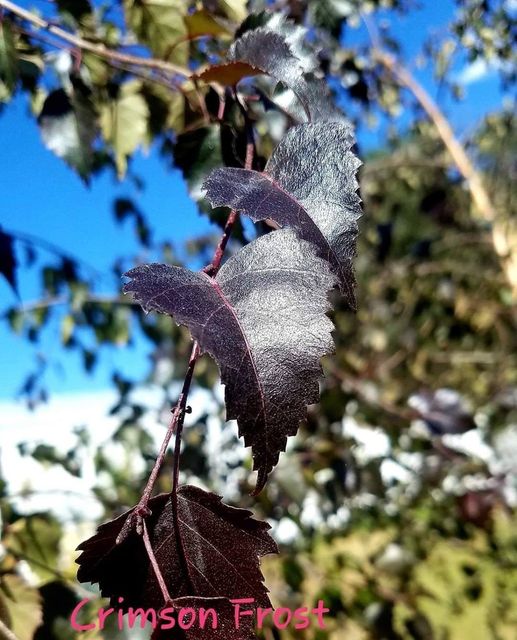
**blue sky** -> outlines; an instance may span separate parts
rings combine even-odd
[[[0,223],[5,229],[32,234],[65,248],[69,252],[107,274],[103,286],[106,293],[115,292],[117,283],[109,271],[115,255],[133,255],[137,250],[130,223],[117,227],[110,212],[113,200],[117,196],[132,196],[150,220],[157,240],[168,240],[179,246],[185,239],[211,229],[206,219],[199,216],[187,193],[179,172],[170,172],[154,149],[147,156],[138,152],[133,166],[136,173],[144,178],[145,188],[140,192],[129,182],[119,183],[107,174],[97,178],[88,189],[62,162],[43,147],[36,123],[28,114],[28,105],[25,97],[18,97],[0,113],[0,189]],[[58,357],[61,366],[51,368],[46,379],[52,393],[81,390],[88,391],[103,389],[109,386],[109,375],[114,365],[129,376],[141,376],[142,368],[147,368],[147,346],[141,341],[133,348],[107,349],[93,377],[83,373],[78,357],[60,353],[59,325],[55,324],[47,331],[41,344],[35,347],[0,324],[0,398],[13,398],[24,377],[33,364],[35,352],[40,349],[52,359]],[[426,36],[433,32],[442,33],[454,10],[451,0],[424,0],[422,9],[392,21],[391,32],[403,43],[405,59],[412,65]],[[482,74],[477,81],[466,85],[467,96],[464,102],[456,103],[449,100],[441,103],[460,135],[468,135],[486,112],[499,108],[502,99],[496,74]],[[373,131],[361,126],[358,132],[358,140],[363,149],[380,146],[385,138],[385,126]],[[38,285],[33,276],[20,273],[20,292],[22,300],[27,303],[39,297]],[[0,311],[17,302],[8,287],[0,280]],[[428,68],[415,73],[434,96],[437,90]],[[350,44],[365,37],[362,27],[348,36]]]

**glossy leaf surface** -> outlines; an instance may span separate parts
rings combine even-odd
[[[261,237],[248,245],[224,264],[215,280],[201,272],[193,272],[183,268],[158,264],[142,265],[125,274],[132,279],[124,288],[125,293],[132,293],[147,311],[153,310],[172,315],[178,323],[186,325],[203,350],[211,354],[220,366],[222,382],[226,385],[225,395],[228,419],[236,419],[246,446],[251,446],[254,466],[258,472],[257,493],[264,486],[267,476],[278,460],[279,452],[285,449],[287,437],[296,433],[299,423],[305,416],[307,405],[318,401],[319,393],[318,380],[321,374],[319,359],[333,348],[331,333],[333,326],[325,314],[329,307],[327,293],[336,282],[327,263],[318,257],[310,244],[300,240],[292,230],[284,229]]]
[[[357,231],[357,220],[361,214],[360,200],[357,194],[358,185],[355,175],[360,163],[351,150],[354,140],[351,128],[345,124],[318,123],[311,125],[300,125],[289,130],[269,160],[263,173],[239,168],[218,168],[211,173],[204,185],[212,206],[228,206],[245,214],[255,221],[270,219],[282,227],[293,227],[301,237],[317,246],[322,257],[329,261],[350,304],[354,306],[354,279],[352,267]]]

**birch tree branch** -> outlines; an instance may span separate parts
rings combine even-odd
[[[59,27],[45,19],[27,10],[8,0],[0,0],[0,7],[9,11],[13,14],[33,25],[37,29],[42,29],[64,41],[83,51],[87,51],[98,56],[111,61],[134,66],[169,72],[186,78],[191,76],[191,72],[187,69],[173,63],[163,60],[127,54],[108,48],[101,44],[94,43],[79,36],[73,34]]]
[[[491,225],[492,240],[495,251],[499,258],[508,281],[512,289],[513,296],[517,298],[517,231],[510,220],[506,221],[500,219],[487,191],[484,186],[482,176],[475,167],[461,143],[457,139],[449,122],[438,106],[424,88],[414,77],[394,56],[377,48],[373,53],[374,58],[387,69],[400,86],[406,88],[413,94],[436,128],[451,157],[465,181],[477,210],[483,221]]]

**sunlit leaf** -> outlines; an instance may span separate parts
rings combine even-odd
[[[179,64],[186,64],[188,57],[188,45],[185,41],[188,37],[188,30],[184,20],[188,6],[183,0],[124,0],[124,5],[127,22],[129,26],[143,44],[147,44],[153,53],[157,56]]]
[[[214,170],[204,184],[208,198],[213,206],[227,206],[242,212],[255,221],[270,219],[282,227],[293,227],[302,238],[311,242],[318,247],[320,255],[329,261],[338,277],[342,291],[347,294],[350,304],[354,306],[354,278],[352,268],[352,259],[355,254],[355,240],[357,233],[357,220],[361,214],[360,200],[357,194],[358,185],[355,175],[360,163],[351,150],[354,140],[351,128],[343,124],[318,123],[313,125],[302,125],[291,128],[279,144],[262,172],[236,168],[221,168]]]
[[[296,119],[301,120],[337,122],[346,120],[341,112],[336,106],[325,81],[311,73],[305,74],[304,64],[293,52],[289,43],[289,35],[264,27],[260,27],[251,31],[247,31],[233,44],[228,53],[228,62],[210,67],[200,72],[198,77],[206,81],[216,81],[223,84],[225,80],[235,84],[245,77],[260,74],[267,74],[293,91],[299,104],[290,105],[289,110]]]
[[[202,36],[213,36],[230,35],[231,31],[222,22],[217,20],[214,16],[204,9],[201,9],[184,17],[188,32],[188,38],[193,39]]]
[[[54,578],[59,552],[59,542],[61,535],[61,525],[50,515],[45,514],[41,515],[32,515],[18,520],[10,526],[4,539],[4,545],[18,557],[25,560],[37,576],[43,581]]]
[[[138,147],[148,142],[148,130],[149,108],[147,103],[142,95],[140,81],[130,81],[121,86],[118,96],[102,109],[100,119],[101,126],[104,139],[113,147],[119,177],[124,177],[127,167],[127,159]]]
[[[13,92],[16,86],[18,75],[18,59],[11,26],[7,19],[3,19],[0,23],[0,82],[2,83],[9,95]]]
[[[0,577],[0,619],[14,634],[17,640],[33,640],[34,633],[42,621],[42,608],[41,597],[37,589],[23,581],[18,575],[7,574]]]
[[[247,14],[247,0],[203,0],[203,4],[206,10],[213,12],[217,15],[221,15],[234,22],[235,23],[239,23],[243,21]]]

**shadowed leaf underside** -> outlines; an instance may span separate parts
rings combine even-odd
[[[277,546],[268,533],[269,525],[253,519],[250,511],[234,508],[223,504],[219,496],[189,485],[179,487],[177,495],[177,518],[174,517],[174,499],[171,494],[161,494],[151,499],[149,506],[152,513],[145,521],[153,549],[173,603],[182,598],[212,598],[225,599],[249,597],[255,599],[258,606],[270,606],[258,559],[264,555],[277,552]],[[82,582],[98,583],[103,596],[110,598],[112,606],[123,609],[143,607],[160,610],[165,603],[140,535],[134,530],[117,545],[117,537],[131,512],[127,512],[116,519],[101,525],[95,535],[80,545],[78,579]]]

